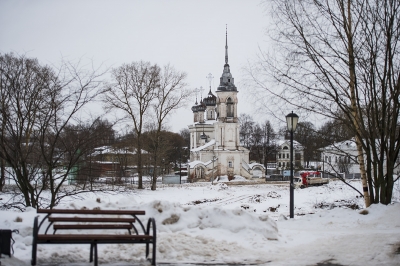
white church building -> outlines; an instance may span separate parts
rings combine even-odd
[[[211,90],[211,81],[210,84],[210,90],[207,96],[198,103],[196,98],[196,104],[192,107],[194,123],[188,126],[190,133],[190,162],[188,165],[188,178],[192,180],[213,180],[220,176],[227,176],[230,180],[237,176],[241,176],[246,178],[259,177],[265,177],[265,167],[259,163],[249,164],[249,150],[241,146],[239,139],[239,129],[240,125],[237,112],[238,100],[237,96],[238,92],[232,76],[228,62],[228,55],[227,34],[226,34],[225,57],[225,64],[218,88],[215,96]]]

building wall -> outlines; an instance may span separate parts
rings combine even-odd
[[[279,144],[279,148],[276,157],[276,166],[278,170],[290,169],[290,142],[291,141],[288,140],[284,141]],[[304,152],[303,148],[300,143],[294,141],[294,148],[293,152],[294,160],[293,159],[294,167],[295,169],[304,167]]]
[[[239,140],[239,124],[237,123],[225,123],[217,122],[219,123],[215,123],[214,129],[215,133],[215,138],[218,144],[218,146],[220,146],[226,149],[233,150],[237,150],[240,145]]]

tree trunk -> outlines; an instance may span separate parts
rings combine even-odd
[[[1,163],[0,168],[1,166],[0,172],[1,170],[0,179],[0,191],[3,191],[3,189],[5,185],[5,178],[6,180],[5,173],[5,161],[4,159],[0,159],[0,165]]]
[[[154,156],[154,160],[153,165],[154,163],[154,168],[155,168],[153,173],[151,186],[151,190],[156,190],[157,174],[156,168],[158,164],[157,161],[158,161],[158,157],[156,153]]]
[[[144,188],[143,186],[142,177],[143,173],[142,168],[143,170],[142,159],[142,149],[141,136],[141,132],[136,131],[137,135],[137,162],[138,180],[138,189],[142,189]]]
[[[357,148],[358,154],[358,160],[360,167],[361,179],[362,183],[365,206],[368,207],[370,206],[370,199],[368,189],[367,177],[365,168],[364,153],[362,145],[362,141],[361,136],[363,136],[361,126],[361,118],[360,120],[361,113],[358,109],[357,104],[356,91],[357,87],[356,78],[356,67],[354,54],[353,39],[352,19],[351,14],[351,1],[349,0],[347,2],[347,19],[348,20],[344,19],[345,26],[347,23],[346,33],[347,31],[349,66],[349,75],[350,73],[349,82],[350,98],[351,102],[353,125],[355,126],[356,134],[355,140]],[[343,9],[343,16],[345,16],[345,13]]]

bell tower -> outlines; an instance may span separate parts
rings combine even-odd
[[[237,149],[239,146],[239,127],[237,110],[237,106],[238,102],[237,95],[238,91],[234,83],[234,79],[230,71],[230,67],[228,61],[228,51],[227,32],[226,28],[225,62],[223,72],[220,78],[220,83],[218,87],[216,92],[217,96],[217,119],[218,123],[216,123],[216,141],[220,144],[218,145],[228,149]]]

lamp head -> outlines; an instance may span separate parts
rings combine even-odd
[[[287,123],[287,127],[289,131],[294,132],[296,129],[299,117],[299,116],[292,111],[292,112],[287,115],[286,118]]]

